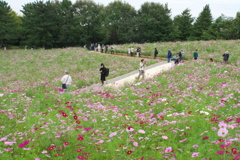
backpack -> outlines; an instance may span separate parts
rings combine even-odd
[[[179,52],[179,56],[182,56],[182,54],[183,53]]]
[[[105,73],[104,73],[106,77],[109,75],[109,68],[106,68],[105,71]]]

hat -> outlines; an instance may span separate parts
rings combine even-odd
[[[228,53],[228,51],[224,52],[227,53]]]
[[[65,70],[65,73],[68,74],[68,72],[69,71]]]

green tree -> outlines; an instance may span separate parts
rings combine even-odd
[[[235,28],[234,23],[234,18],[230,17],[227,17],[223,15],[222,15],[216,19],[212,24],[207,32],[205,32],[205,36],[206,34],[210,35],[209,34],[215,39],[236,39],[236,34],[234,28]]]
[[[169,35],[173,29],[171,17],[170,12],[171,12],[167,4],[163,5],[159,3],[153,3],[145,2],[141,7],[139,11],[138,10],[138,15],[140,18],[140,24],[138,32],[139,36],[140,42],[150,42],[163,41],[167,41],[172,40],[170,35],[169,37]]]
[[[101,41],[103,38],[101,34],[101,25],[100,14],[103,8],[103,6],[102,5],[98,5],[91,0],[78,0],[73,6],[74,12],[73,10],[74,16],[75,32],[77,33],[78,37],[76,37],[81,45],[93,43]]]
[[[179,15],[175,16],[173,22],[174,22],[174,26],[177,26],[180,33],[179,38],[181,39],[179,40],[184,40],[184,41],[188,39],[188,38],[191,34],[193,29],[193,24],[192,24],[194,20],[194,17],[193,19],[190,13],[190,10],[189,9],[185,9],[181,14],[182,15]]]
[[[203,34],[203,32],[206,32],[209,28],[211,25],[213,20],[211,12],[209,5],[206,5],[203,9],[203,10],[199,15],[194,24],[194,30],[193,37],[194,35],[197,39],[201,39],[201,37]]]
[[[103,25],[103,32],[105,39],[105,43],[123,43],[130,42],[132,41],[132,37],[134,33],[133,30],[134,25],[133,24],[133,19],[134,19],[136,15],[136,11],[132,6],[127,3],[123,3],[120,1],[115,1],[106,6],[101,15],[101,19],[103,23],[99,25]]]
[[[4,1],[0,1],[0,45],[7,45],[13,41],[16,40],[15,34],[17,33],[16,29],[17,27],[17,23],[15,19],[12,11],[9,5]]]
[[[240,12],[237,12],[235,20],[234,19],[236,33],[236,38],[239,39],[240,39]]]
[[[29,3],[23,6],[23,10],[22,11],[23,15],[22,19],[23,25],[24,40],[24,44],[39,46],[44,48],[49,47],[54,47],[57,42],[57,37],[59,32],[57,23],[58,21],[57,16],[58,18],[58,14],[55,7],[54,8],[54,3],[48,1],[45,3],[42,1],[35,1],[37,2]]]

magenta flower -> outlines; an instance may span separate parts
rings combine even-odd
[[[224,151],[220,151],[215,154],[218,154],[223,155],[225,152]]]
[[[24,142],[19,144],[18,147],[21,148],[22,148],[28,144],[29,144],[30,140],[26,141],[24,141]]]
[[[85,131],[89,131],[93,128],[84,128]]]
[[[202,140],[206,140],[210,138],[208,137],[203,137]]]
[[[218,132],[218,136],[223,137],[227,136],[228,132],[229,131],[225,128],[220,128]]]
[[[85,159],[84,156],[79,156],[76,158],[81,159]]]
[[[198,157],[199,152],[194,152],[192,155],[192,157]]]

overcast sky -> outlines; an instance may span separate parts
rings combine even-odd
[[[145,2],[157,2],[163,4],[169,3],[168,4],[168,8],[172,10],[171,11],[172,17],[173,17],[179,14],[187,8],[189,8],[193,17],[198,17],[199,13],[203,10],[203,7],[207,4],[209,4],[213,18],[215,19],[221,15],[222,14],[223,14],[228,17],[234,17],[235,19],[236,13],[240,11],[240,0],[149,0],[122,0],[122,2],[128,3],[132,6],[137,10],[140,9],[141,5]],[[12,9],[13,10],[19,14],[21,14],[20,10],[22,10],[22,5],[24,5],[28,3],[36,1],[37,0],[3,0],[5,1],[9,4]],[[97,4],[102,4],[106,6],[110,3],[115,1],[113,0],[92,0]],[[74,3],[75,3],[76,0],[70,0]],[[46,1],[48,0],[44,0],[42,1]]]

